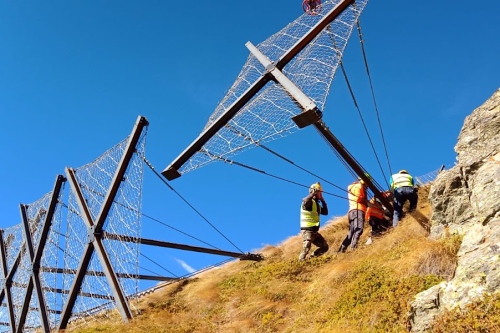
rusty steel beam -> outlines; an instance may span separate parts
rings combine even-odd
[[[263,260],[262,255],[258,254],[234,252],[208,248],[187,245],[163,241],[125,236],[107,233],[104,233],[103,238],[126,241],[141,244],[161,247],[178,249],[183,250],[195,252],[199,252],[238,258],[242,260],[250,260],[259,261]]]

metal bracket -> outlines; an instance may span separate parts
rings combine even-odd
[[[97,228],[97,227],[95,224],[87,229],[87,243],[93,243],[96,237],[101,235],[101,228]]]
[[[293,117],[291,118],[300,129],[308,126],[321,120],[322,116],[322,112],[318,109],[316,108],[314,109],[305,111]]]

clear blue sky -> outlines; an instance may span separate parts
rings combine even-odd
[[[1,162],[0,227],[5,228],[20,223],[19,203],[29,204],[51,190],[57,174],[63,174],[66,166],[77,167],[90,162],[129,134],[138,115],[144,115],[150,122],[146,151],[148,158],[158,171],[162,170],[198,136],[209,117],[234,81],[249,54],[244,43],[251,41],[255,46],[303,14],[300,0],[263,2],[221,0],[180,2],[156,1],[0,1],[0,114],[3,119],[0,132]],[[398,1],[370,1],[361,16],[365,48],[393,172],[403,168],[417,177],[455,161],[454,146],[465,117],[488,98],[500,86],[498,1],[488,0],[477,3],[444,0],[433,3]],[[169,183],[245,253],[269,244],[275,245],[299,232],[299,204],[307,189],[235,166],[212,163]],[[146,168],[144,184],[143,212],[224,250],[236,250]],[[379,183],[385,184],[342,75],[338,70],[324,113],[324,119],[332,131]],[[346,187],[353,179],[318,134],[310,127],[289,136],[272,142],[268,146],[296,163],[342,187]],[[348,44],[344,57],[347,73],[387,174],[388,172],[356,32]],[[317,179],[257,148],[233,157],[238,161],[308,186]],[[225,258],[167,249],[147,254],[176,275],[187,274],[178,259],[197,270]],[[151,220],[143,219],[143,237],[200,246],[204,245],[176,233]],[[347,201],[333,196],[326,196],[331,217],[346,214]],[[145,260],[141,265],[161,274],[170,275]],[[341,191],[325,184],[325,191],[344,195]]]

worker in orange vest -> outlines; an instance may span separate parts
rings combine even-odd
[[[348,193],[349,209],[348,213],[349,227],[348,233],[337,252],[345,252],[350,245],[353,250],[357,247],[359,239],[363,232],[367,207],[367,193],[366,195],[367,186],[361,178],[356,179],[358,180],[348,186]]]
[[[372,237],[376,237],[379,236],[389,228],[390,228],[390,222],[385,218],[386,214],[386,211],[378,198],[373,197],[369,202],[365,215],[365,219],[371,227],[371,234],[369,238],[366,243],[367,246],[373,243]],[[386,193],[382,194],[387,197]]]

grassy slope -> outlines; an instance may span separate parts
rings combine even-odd
[[[304,262],[297,262],[302,243],[299,235],[291,237],[278,246],[268,246],[260,251],[267,258],[261,262],[235,261],[221,268],[208,271],[194,278],[171,284],[141,299],[133,304],[136,314],[130,323],[122,323],[116,312],[107,313],[67,331],[76,332],[201,332],[312,332],[406,332],[408,304],[415,294],[452,276],[454,270],[459,239],[451,238],[440,241],[431,241],[421,224],[431,215],[427,197],[428,189],[423,187],[420,192],[419,215],[405,217],[400,226],[368,246],[364,245],[352,252],[336,255],[337,250],[348,229],[346,217],[327,223],[321,232],[332,247],[326,255]],[[361,240],[363,245],[370,230],[367,226]]]

